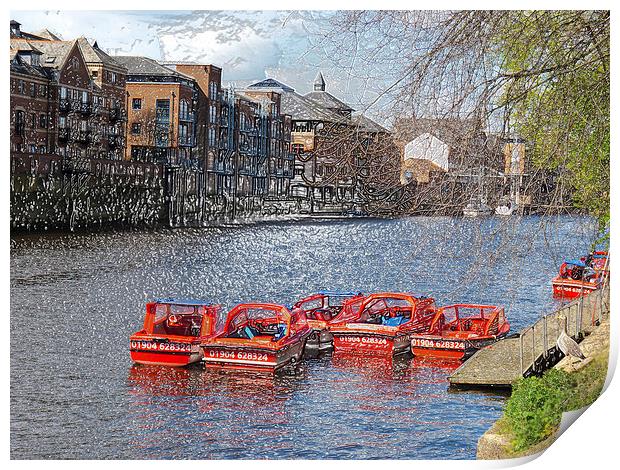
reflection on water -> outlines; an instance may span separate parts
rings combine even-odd
[[[477,439],[499,415],[505,396],[495,393],[449,392],[446,378],[456,364],[406,358],[388,359],[327,354],[310,357],[297,368],[275,376],[204,370],[200,366],[180,369],[131,365],[127,337],[141,326],[146,299],[171,296],[202,298],[223,303],[225,307],[248,300],[288,303],[304,295],[324,288],[369,291],[396,290],[436,296],[438,304],[466,301],[503,304],[515,331],[554,306],[549,283],[563,257],[574,257],[587,250],[591,235],[583,218],[558,218],[546,224],[533,217],[500,222],[494,217],[483,221],[445,218],[345,221],[331,223],[269,224],[239,228],[22,237],[11,240],[11,458],[183,459],[270,458],[474,458]]]

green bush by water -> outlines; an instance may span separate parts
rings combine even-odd
[[[562,412],[580,408],[589,405],[600,395],[607,372],[607,354],[594,359],[590,364],[576,372],[570,374],[561,370],[551,369],[541,377],[532,377],[520,380],[514,385],[512,394],[506,405],[504,412],[505,423],[513,437],[513,451],[521,451],[543,440],[551,435],[560,423]]]

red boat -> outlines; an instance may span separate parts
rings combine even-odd
[[[411,335],[411,349],[414,356],[428,356],[449,359],[466,359],[478,350],[497,341],[509,332],[510,326],[506,320],[503,308],[489,305],[457,304],[439,308],[432,321],[428,332]]]
[[[300,300],[293,305],[293,312],[300,309],[305,316],[308,324],[312,331],[306,343],[306,348],[311,349],[325,350],[333,347],[333,337],[328,327],[328,323],[342,311],[344,305],[352,299],[359,299],[363,298],[362,293],[351,292],[329,291],[321,291]]]
[[[365,297],[353,299],[343,307],[342,312],[329,323],[329,327],[334,339],[334,350],[358,353],[378,353],[395,355],[408,352],[410,348],[409,334],[418,332],[427,331],[436,311],[434,299],[423,297],[416,297],[412,294],[402,293],[376,293]]]
[[[561,265],[558,276],[552,280],[553,292],[554,297],[569,299],[575,298],[582,295],[586,295],[599,288],[609,273],[608,266],[608,256],[607,252],[601,251],[591,252],[587,257],[583,257],[578,260],[568,260]]]
[[[302,315],[292,314],[285,306],[265,303],[246,303],[237,305],[228,313],[226,321],[222,329],[203,343],[205,366],[212,368],[224,368],[274,371],[288,364],[294,364],[301,359],[306,341],[311,331]]]
[[[164,299],[147,303],[143,329],[130,336],[130,352],[132,360],[137,363],[144,364],[175,366],[183,366],[200,361],[203,357],[202,342],[213,333],[213,328],[219,306],[196,300],[186,300]]]

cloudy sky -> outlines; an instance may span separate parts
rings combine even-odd
[[[325,11],[77,11],[46,10],[42,11],[11,11],[11,18],[20,22],[24,31],[34,32],[46,28],[65,39],[72,39],[83,35],[92,41],[96,39],[100,47],[112,55],[143,55],[159,60],[200,62],[213,64],[223,68],[223,79],[241,86],[266,77],[273,77],[290,85],[302,94],[311,91],[311,84],[319,70],[323,71],[329,91],[351,104],[355,109],[362,110],[374,100],[381,84],[371,87],[338,66],[316,46],[321,40],[315,35],[333,12]]]

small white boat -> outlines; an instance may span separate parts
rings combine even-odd
[[[511,216],[514,212],[516,209],[515,205],[511,202],[509,206],[503,205],[498,206],[495,210],[495,214],[501,216]]]
[[[466,217],[474,217],[487,216],[492,214],[492,210],[483,199],[479,203],[469,202],[463,210],[463,215]]]

